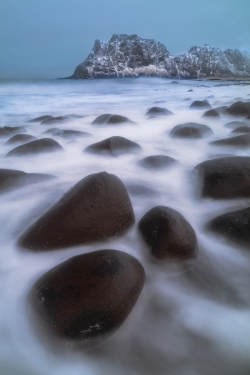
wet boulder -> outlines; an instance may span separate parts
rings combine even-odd
[[[242,134],[244,135],[240,135],[233,137],[222,139],[211,142],[210,143],[210,144],[220,146],[230,146],[242,148],[243,147],[249,147],[250,145],[250,134]]]
[[[8,145],[15,144],[23,144],[31,141],[37,139],[37,138],[31,135],[25,134],[17,134],[13,136],[4,144]]]
[[[63,149],[58,142],[50,138],[43,138],[41,139],[32,141],[25,144],[17,147],[7,153],[7,157],[13,156],[28,155],[44,153],[52,152],[57,151],[62,151]]]
[[[216,199],[230,199],[235,198],[250,197],[250,157],[227,157],[204,161],[194,168],[198,175],[201,193],[202,198],[208,197]]]
[[[27,132],[25,128],[23,127],[17,127],[3,126],[5,127],[0,127],[0,137],[4,137],[13,135],[14,134],[21,133],[25,133]]]
[[[145,158],[139,161],[138,160],[138,165],[139,165],[144,168],[153,170],[164,169],[165,169],[177,164],[177,162],[175,159],[165,155],[154,155]]]
[[[211,117],[216,118],[214,117],[219,118],[220,118],[220,114],[215,109],[211,109],[207,111],[201,116],[204,117]]]
[[[118,136],[114,136],[93,144],[84,149],[84,152],[109,156],[114,156],[114,157],[118,156],[122,154],[134,152],[141,150],[141,148],[138,144],[123,137]]]
[[[250,114],[250,102],[246,102],[238,101],[233,104],[228,108],[227,113],[233,116],[249,116]]]
[[[81,344],[82,349],[87,349],[103,342],[119,328],[133,308],[143,288],[145,276],[144,268],[137,259],[126,253],[116,250],[101,250],[73,257],[53,268],[39,278],[32,288],[28,297],[34,314],[42,329],[51,332],[64,339],[66,344],[69,340],[73,344]]]
[[[186,138],[197,139],[205,137],[203,136],[208,136],[213,134],[213,132],[208,126],[194,123],[184,123],[186,124],[181,124],[176,126],[171,130],[170,135],[171,137],[176,138]]]
[[[21,236],[19,243],[21,246],[35,252],[52,250],[84,244],[114,236],[134,223],[134,215],[132,206],[126,189],[120,179],[114,175],[104,172],[87,176],[80,181],[72,188],[53,206],[40,218]]]
[[[62,130],[56,129],[55,132],[52,133],[53,136],[59,136],[57,137],[67,138],[84,137],[91,136],[91,134],[87,132],[79,131],[70,129],[66,130]]]
[[[40,182],[55,178],[55,176],[47,174],[31,173],[26,173],[22,171],[17,170],[5,169],[0,169],[0,192],[5,192],[12,189],[18,188],[22,186]]]
[[[236,128],[230,133],[250,133],[250,126],[241,126]]]
[[[108,114],[104,114],[99,116],[90,124],[95,125],[101,125],[105,124],[110,125],[117,125],[127,123],[135,123],[128,118],[124,116],[118,115]]]
[[[227,213],[219,216],[211,220],[207,225],[207,229],[208,229],[225,237],[229,240],[240,245],[245,246],[249,251],[250,247],[250,207],[242,210]]]
[[[193,109],[197,109],[212,108],[210,104],[209,104],[207,100],[200,101],[196,100],[198,101],[195,101],[191,104],[189,108]]]
[[[54,117],[41,121],[41,125],[49,125],[58,123],[63,122],[69,120],[69,117],[67,116],[56,116],[58,117]]]
[[[60,130],[59,128],[51,128],[47,130],[42,133],[43,134],[52,134]]]
[[[173,115],[173,112],[172,112],[165,108],[159,107],[153,107],[151,108],[147,111],[146,116],[148,116],[152,118],[153,117],[166,116]]]
[[[229,107],[227,106],[220,106],[213,109],[220,114],[224,114],[222,115],[226,114]]]
[[[171,258],[176,259],[183,259],[183,260],[192,258],[196,256],[198,251],[198,245],[195,231],[182,215],[177,211],[171,208],[162,206],[157,206],[148,211],[141,219],[138,225],[140,231],[145,241],[150,248],[153,256],[159,259]]]
[[[228,128],[234,129],[240,126],[244,126],[248,124],[241,121],[232,121],[227,123],[224,126]]]
[[[39,122],[46,121],[54,118],[52,117],[54,116],[48,115],[44,115],[30,120],[27,122]]]

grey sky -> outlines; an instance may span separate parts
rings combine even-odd
[[[175,54],[184,52],[194,45],[198,46],[207,43],[222,49],[231,48],[238,48],[242,50],[250,50],[250,0],[156,0],[152,1],[140,0],[129,0],[123,1],[111,0],[0,0],[0,78],[54,78],[68,76],[72,74],[76,66],[84,60],[92,49],[95,39],[108,41],[114,33],[136,34],[143,38],[152,38],[165,44],[170,53]]]

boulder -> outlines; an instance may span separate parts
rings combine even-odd
[[[114,136],[93,144],[89,146],[83,150],[85,152],[110,156],[118,156],[121,154],[140,151],[138,150],[141,150],[141,148],[138,144],[127,139],[123,137],[118,136]]]
[[[31,141],[37,139],[37,138],[31,135],[25,134],[17,134],[13,136],[4,144],[8,145],[15,144],[23,144]]]
[[[47,174],[31,173],[26,173],[22,171],[17,170],[5,169],[0,169],[0,191],[1,193],[11,189],[14,189],[22,186],[31,184],[45,181],[46,180],[55,178],[55,176]]]
[[[148,211],[141,219],[138,225],[145,241],[150,247],[152,255],[159,259],[169,258],[178,259],[189,259],[194,257],[197,255],[198,247],[197,240],[195,232],[191,226],[181,214],[172,208],[161,206],[157,206]]]
[[[25,133],[27,132],[25,128],[23,127],[15,127],[3,126],[5,127],[0,127],[0,137],[10,136],[14,134],[21,133]]]
[[[222,139],[211,142],[210,143],[210,144],[220,146],[228,146],[241,147],[239,148],[245,147],[249,147],[250,145],[250,134],[242,134],[244,135],[240,135],[233,137]]]
[[[228,128],[234,129],[240,126],[244,126],[248,124],[241,121],[232,121],[227,123],[224,126]]]
[[[48,115],[44,115],[30,120],[27,122],[39,122],[46,121],[54,118],[52,117],[54,116]]]
[[[191,109],[199,109],[208,108],[212,108],[210,104],[209,105],[208,101],[204,100],[202,101],[194,101],[190,106]]]
[[[227,213],[219,216],[213,219],[207,224],[207,228],[217,233],[222,235],[231,241],[240,245],[245,246],[249,251],[250,247],[250,207],[242,210]]]
[[[130,183],[132,184],[126,184],[126,187],[130,195],[146,197],[147,195],[147,197],[157,195],[159,194],[154,190],[143,185],[138,184],[134,184]]]
[[[190,89],[186,92],[193,92],[195,90]]]
[[[101,250],[75,256],[51,269],[39,278],[32,288],[29,297],[30,304],[35,315],[43,330],[51,332],[64,339],[68,342],[80,344],[83,349],[87,349],[101,343],[115,332],[128,316],[136,302],[143,288],[145,276],[144,268],[137,259],[130,255],[117,250]]]
[[[173,112],[172,112],[165,108],[157,107],[153,107],[151,108],[147,111],[146,116],[155,117],[162,116],[166,116],[173,115]]]
[[[215,109],[211,109],[207,111],[201,116],[204,117],[213,117],[220,118],[220,114]]]
[[[174,159],[168,156],[162,155],[154,155],[145,158],[139,161],[138,162],[139,165],[147,169],[163,169],[168,168],[174,165],[176,165],[177,161]]]
[[[108,114],[104,114],[99,116],[90,124],[97,125],[101,125],[105,124],[110,125],[114,125],[128,123],[135,123],[128,118],[124,116],[118,115]]]
[[[50,138],[43,138],[41,139],[32,141],[25,144],[17,147],[7,153],[6,157],[14,156],[36,154],[52,152],[57,151],[62,151],[63,149],[58,142]]]
[[[69,116],[56,116],[58,117],[54,117],[41,121],[41,125],[48,125],[55,124],[59,122],[63,122],[67,120],[69,120]]]
[[[83,244],[104,239],[116,235],[134,223],[134,215],[132,206],[126,189],[120,179],[114,175],[103,172],[87,176],[80,181],[72,188],[53,206],[40,218],[21,236],[19,243],[21,246],[35,252],[40,251],[45,251],[64,248]]]
[[[229,199],[246,197],[250,197],[250,157],[227,157],[204,161],[195,167],[196,172],[197,171],[200,183],[201,195],[203,197],[208,197],[216,199]]]
[[[54,130],[56,131],[51,134],[54,136],[56,136],[64,138],[80,137],[84,137],[92,135],[91,134],[87,132],[79,131],[70,129],[66,130],[61,130],[57,129],[58,130]]]
[[[233,104],[228,108],[227,113],[233,116],[249,116],[250,114],[250,102],[246,102],[238,101]]]
[[[208,126],[194,123],[184,123],[186,124],[181,124],[176,126],[171,130],[170,135],[171,137],[176,138],[187,138],[196,139],[213,134],[213,132]]]
[[[229,107],[227,106],[220,106],[213,109],[219,113],[220,114],[224,114],[222,115],[226,114]]]
[[[230,133],[250,133],[250,126],[241,126],[236,128]]]
[[[244,119],[247,123],[248,122],[250,121],[250,115],[248,116]]]
[[[60,129],[58,128],[51,128],[47,130],[42,133],[43,134],[52,134],[58,131],[60,131]]]

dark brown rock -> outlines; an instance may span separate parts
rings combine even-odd
[[[211,129],[208,126],[194,123],[188,123],[184,124],[181,124],[176,126],[171,130],[170,135],[171,137],[176,138],[186,138],[197,139],[201,138],[205,136],[212,135],[213,133]]]
[[[32,308],[43,327],[64,339],[76,342],[86,349],[99,344],[105,340],[115,332],[128,316],[136,302],[143,288],[145,276],[145,271],[139,261],[130,255],[116,250],[101,250],[90,253],[79,255],[71,258],[55,267],[43,275],[32,288],[29,297]]]
[[[222,139],[211,142],[210,143],[210,144],[220,146],[226,146],[241,147],[239,148],[245,147],[249,147],[250,145],[250,134],[244,134],[238,136]]]
[[[13,136],[4,144],[8,145],[15,144],[23,144],[33,140],[37,139],[37,138],[31,135],[25,134],[17,134]]]
[[[207,225],[208,229],[213,231],[224,236],[229,240],[240,245],[245,246],[249,251],[250,247],[250,207],[242,210],[227,213],[219,216],[210,221]]]
[[[145,241],[150,247],[152,253],[156,258],[161,259],[167,258],[186,259],[192,258],[197,255],[198,247],[197,240],[195,232],[191,226],[180,213],[175,210],[168,207],[161,206],[157,206],[148,211],[139,222],[139,229],[141,232]]]
[[[45,153],[57,151],[62,151],[63,149],[58,142],[50,138],[43,138],[41,139],[32,141],[25,144],[17,147],[7,153],[6,157],[13,156],[25,155],[36,154]]]
[[[104,172],[90,175],[81,180],[60,199],[57,203],[23,234],[19,241],[20,245],[33,251],[45,251],[74,246],[104,239],[116,235],[123,230],[129,227],[134,221],[134,215],[132,206],[126,189],[120,179],[114,175]]]
[[[27,122],[40,122],[48,120],[53,119],[53,116],[49,115],[44,115],[30,120]]]
[[[239,101],[233,104],[228,108],[227,113],[233,116],[249,116],[250,114],[250,102],[245,102]]]
[[[204,100],[202,101],[194,101],[190,106],[191,109],[199,109],[208,108],[212,108],[210,104],[209,105],[208,101]]]
[[[140,151],[138,150],[141,150],[141,148],[138,144],[127,139],[123,137],[118,136],[114,136],[109,138],[91,145],[84,149],[84,153],[85,152],[104,155],[111,156],[118,156],[121,154]]]
[[[238,127],[231,132],[232,133],[250,133],[250,126],[242,126]]]
[[[25,128],[23,127],[15,127],[3,126],[5,127],[0,127],[0,137],[10,136],[14,134],[21,133],[25,133],[27,132]]]
[[[204,117],[213,117],[220,118],[220,114],[214,109],[211,109],[207,111],[201,116]]]
[[[210,160],[208,160],[197,165],[195,169],[198,173],[199,180],[200,184],[201,194],[202,197],[210,197],[216,199],[230,199],[235,198],[250,197],[250,157],[226,157]]]
[[[46,180],[55,178],[55,176],[47,174],[30,173],[26,173],[22,171],[7,169],[0,169],[0,191],[1,193],[7,191],[11,189],[14,189],[22,186],[31,184],[45,181]]]
[[[97,125],[101,125],[105,124],[110,125],[117,125],[127,123],[135,123],[125,116],[108,114],[104,114],[99,116],[90,124]]]
[[[173,115],[173,112],[172,112],[165,108],[157,107],[153,107],[151,108],[147,111],[146,116],[155,117],[162,116],[166,116]]]
[[[168,168],[172,166],[177,164],[177,161],[174,159],[168,156],[164,155],[155,155],[144,158],[137,163],[142,167],[143,167],[147,169],[163,169]]]

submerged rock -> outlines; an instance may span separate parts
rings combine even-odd
[[[244,126],[247,125],[247,124],[241,121],[233,121],[229,122],[224,125],[225,127],[233,129],[240,126]]]
[[[238,127],[231,132],[232,133],[250,133],[250,126],[242,126]]]
[[[233,104],[228,108],[227,113],[233,116],[246,116],[250,115],[250,102],[245,102],[239,101]]]
[[[213,109],[213,110],[217,111],[219,114],[223,114],[223,115],[227,113],[227,109],[230,107],[227,106],[220,106]]]
[[[199,180],[200,184],[201,194],[202,197],[208,197],[216,199],[230,199],[235,198],[250,197],[250,157],[226,157],[210,160],[208,160],[197,165],[195,169],[198,173]]]
[[[84,153],[85,152],[110,156],[118,156],[125,153],[136,152],[140,150],[141,150],[141,148],[138,144],[127,139],[123,137],[118,136],[114,136],[104,140],[91,145],[84,149]]]
[[[206,100],[200,101],[196,100],[198,101],[194,101],[190,106],[191,109],[201,108],[199,109],[208,108],[212,108],[210,104]]]
[[[26,173],[22,171],[17,170],[5,169],[0,169],[0,193],[5,192],[11,189],[13,189],[18,188],[22,186],[31,184],[45,181],[46,180],[55,178],[55,176],[47,174],[31,173]]]
[[[204,117],[215,117],[220,118],[220,114],[215,109],[211,109],[207,111],[201,116]]]
[[[32,251],[46,251],[79,245],[96,241],[117,235],[118,233],[132,225],[134,221],[134,215],[132,206],[126,189],[120,179],[114,175],[104,172],[86,176],[72,188],[48,211],[29,228],[21,237],[19,241],[20,245]]]
[[[106,114],[104,114],[99,116],[90,124],[95,125],[101,125],[105,124],[110,125],[115,125],[127,123],[131,123],[136,124],[128,118],[124,116],[118,115]]]
[[[169,258],[180,259],[187,259],[195,257],[198,251],[198,246],[195,232],[191,226],[181,214],[175,210],[168,207],[161,206],[157,206],[148,211],[139,222],[138,226],[146,242],[150,247],[152,254],[159,259]]]
[[[249,147],[250,145],[250,134],[245,134],[237,136],[223,139],[222,139],[211,142],[209,143],[213,145],[223,146],[227,146],[242,147]]]
[[[62,338],[79,344],[84,349],[100,344],[115,332],[128,316],[136,302],[143,288],[145,276],[145,271],[139,261],[132,256],[123,252],[115,250],[101,250],[79,255],[71,258],[53,268],[40,277],[31,290],[29,297],[32,308],[43,329],[50,331]]]
[[[25,134],[17,134],[13,136],[4,144],[9,145],[17,143],[21,144],[26,143],[33,140],[37,139],[37,138],[31,135]]]
[[[207,225],[207,228],[226,237],[227,239],[245,247],[249,250],[250,248],[250,207],[242,210],[227,213],[219,216],[210,221]]]
[[[172,112],[165,108],[157,107],[153,107],[151,108],[147,111],[146,116],[155,117],[162,116],[166,116],[173,115],[173,112]]]
[[[185,124],[181,124],[176,126],[171,130],[170,135],[171,137],[176,138],[189,138],[196,139],[213,134],[213,132],[208,126],[194,123],[187,123]]]
[[[64,130],[57,129],[51,134],[54,136],[56,136],[64,138],[81,137],[91,136],[91,134],[87,132],[79,131],[70,129]]]
[[[130,195],[139,196],[146,197],[144,196],[150,197],[148,196],[153,196],[159,193],[156,192],[156,191],[143,185],[138,184],[134,184],[130,183],[132,184],[126,184],[126,187]]]
[[[30,120],[27,122],[40,122],[48,120],[53,119],[53,116],[49,115],[44,115]]]
[[[65,122],[63,121],[69,120],[69,116],[56,116],[58,117],[54,117],[41,121],[41,125],[49,125],[60,122]]]
[[[36,154],[44,153],[58,151],[62,151],[63,149],[58,142],[50,138],[43,138],[41,139],[32,141],[25,144],[17,147],[7,153],[6,157],[13,156],[14,156]]]
[[[147,169],[163,169],[168,168],[172,166],[177,164],[177,161],[174,159],[168,156],[164,155],[154,155],[145,158],[139,161],[138,162],[139,165]]]
[[[16,127],[4,126],[5,127],[0,127],[0,137],[10,136],[14,134],[21,133],[25,133],[27,132],[25,128],[21,126],[20,127]]]

